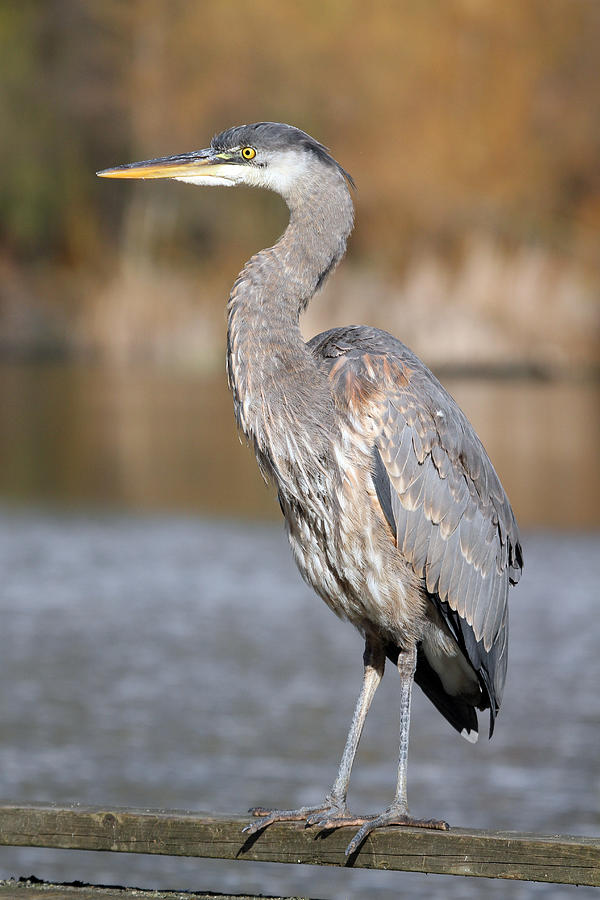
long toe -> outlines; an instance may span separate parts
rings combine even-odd
[[[318,812],[309,817],[306,822],[307,826],[316,826],[324,830],[335,829],[341,827],[356,826],[360,826],[366,821],[366,817],[355,816],[346,810],[338,812],[325,809]]]
[[[305,821],[308,816],[316,810],[316,807],[306,807],[293,810],[276,810],[259,807],[249,809],[249,813],[258,820],[250,823],[243,828],[243,833],[251,835],[263,829],[276,822],[295,821]]]
[[[352,818],[348,823],[335,821],[349,815],[344,805],[337,803],[328,797],[325,802],[319,806],[309,806],[291,810],[276,810],[257,807],[250,809],[249,813],[258,819],[243,828],[243,832],[250,835],[262,830],[275,822],[298,821],[303,821],[308,825],[313,825],[331,821],[331,827],[337,827],[342,824],[356,824]]]
[[[349,856],[356,852],[369,834],[377,828],[393,825],[423,828],[437,830],[449,830],[449,824],[441,820],[415,818],[404,812],[392,806],[378,816],[367,819],[356,834],[346,849],[345,854]]]

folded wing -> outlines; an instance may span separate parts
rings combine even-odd
[[[501,699],[506,673],[508,625],[507,597],[509,585],[518,582],[523,562],[517,527],[508,499],[480,440],[456,403],[419,359],[391,336],[373,329],[354,328],[319,336],[322,355],[343,355],[346,384],[352,379],[361,387],[358,394],[369,399],[378,419],[378,434],[373,447],[373,478],[382,511],[394,535],[397,549],[423,579],[426,591],[439,610],[462,651],[480,679],[484,700],[481,708],[491,707],[490,734]]]

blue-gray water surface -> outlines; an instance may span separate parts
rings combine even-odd
[[[72,802],[239,812],[259,803],[286,807],[318,802],[332,783],[361,678],[362,647],[359,635],[335,618],[298,578],[281,527],[182,517],[87,516],[5,510],[0,516],[0,615],[2,638],[0,660],[0,796],[6,800]],[[409,767],[409,798],[415,814],[444,818],[458,826],[600,835],[600,674],[598,594],[600,579],[600,534],[554,532],[525,534],[526,567],[521,585],[513,591],[509,678],[494,739],[471,746],[457,735],[417,690],[413,710]],[[38,877],[176,889],[293,894],[321,897],[596,897],[592,889],[398,873],[0,847],[0,878],[35,873]],[[397,725],[397,680],[390,665],[369,717],[353,775],[349,804],[358,811],[376,811],[388,804],[394,790]]]

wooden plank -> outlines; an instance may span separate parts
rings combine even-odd
[[[443,832],[393,827],[378,830],[371,834],[352,858],[346,859],[344,851],[352,831],[346,827],[326,832],[317,827],[305,828],[302,823],[278,823],[251,837],[241,834],[248,817],[159,810],[140,810],[97,807],[38,805],[23,806],[7,804],[0,806],[0,845],[129,852],[226,859],[359,867],[600,886],[600,838],[497,832],[456,828]]]
[[[288,898],[239,894],[235,895],[181,891],[157,891],[144,889],[74,883],[68,884],[56,884],[34,879],[23,879],[0,881],[0,900],[301,900],[301,898]]]

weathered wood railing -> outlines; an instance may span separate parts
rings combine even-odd
[[[348,840],[348,828],[324,832],[316,827],[306,828],[300,823],[276,824],[249,838],[241,832],[248,818],[174,811],[141,810],[98,807],[0,804],[0,845],[160,854],[164,855],[354,867],[600,886],[600,838],[487,831],[457,828],[442,832],[392,827],[378,830],[368,837],[357,854],[348,860],[343,853]],[[0,897],[8,896],[0,885]],[[28,895],[14,891],[15,898]]]

